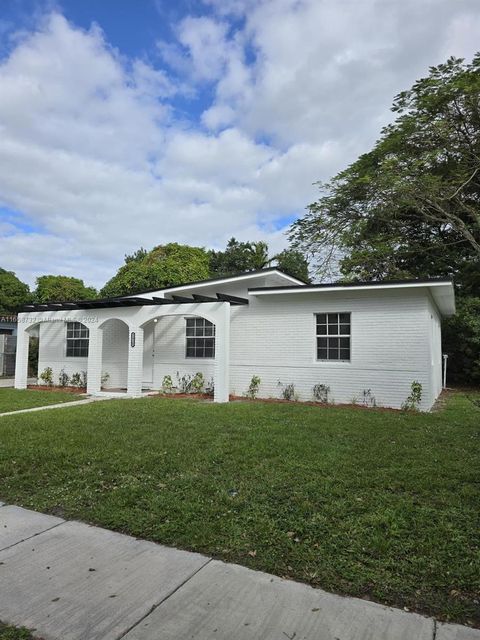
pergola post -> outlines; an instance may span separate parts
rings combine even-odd
[[[102,363],[103,333],[102,329],[98,327],[90,327],[89,332],[88,361],[87,366],[87,394],[95,394],[101,391]]]
[[[143,350],[144,332],[143,328],[136,326],[130,326],[129,331],[128,364],[128,372],[127,393],[131,395],[140,395],[142,391],[143,369]]]
[[[215,330],[215,357],[214,380],[214,402],[219,403],[228,402],[230,386],[229,382],[230,364],[230,303],[224,302],[218,312],[218,319]]]
[[[28,373],[29,340],[30,335],[27,330],[27,324],[19,322],[17,331],[16,352],[15,377],[14,386],[17,389],[24,389],[27,387]]]

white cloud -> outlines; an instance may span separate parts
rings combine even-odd
[[[157,43],[162,63],[154,65],[146,59],[128,59],[110,46],[98,25],[84,32],[53,12],[34,31],[22,34],[9,56],[0,63],[0,204],[27,215],[35,230],[16,229],[11,218],[0,226],[1,267],[15,270],[28,281],[45,272],[82,276],[89,283],[100,285],[113,274],[124,253],[170,241],[220,247],[233,235],[241,239],[266,239],[276,252],[286,244],[281,222],[302,211],[316,196],[314,181],[330,177],[373,143],[381,126],[388,121],[391,98],[450,54],[472,56],[476,46],[476,26],[480,19],[474,1],[380,2],[376,0],[342,3],[331,0],[207,0],[209,15],[183,18],[174,28],[175,40]],[[202,113],[187,121],[185,104],[211,95]],[[182,98],[182,111],[175,107]]]

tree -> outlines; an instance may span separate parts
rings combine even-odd
[[[365,154],[321,188],[322,194],[319,200],[311,205],[307,214],[293,225],[290,237],[295,247],[316,257],[316,272],[324,276],[336,268],[336,261],[344,279],[350,280],[438,276],[454,277],[462,293],[473,293],[480,288],[480,54],[476,54],[471,64],[451,57],[446,63],[430,69],[430,74],[396,97],[392,109],[397,115],[395,122],[382,130],[381,137],[371,152]]]
[[[92,287],[86,287],[82,279],[60,275],[45,275],[37,278],[36,283],[36,288],[34,294],[34,298],[36,302],[43,303],[56,301],[61,302],[84,300],[93,299],[97,297],[97,291]]]
[[[275,256],[269,258],[269,249],[267,243],[262,241],[254,242],[239,242],[233,236],[229,241],[224,251],[210,251],[210,267],[212,274],[219,277],[230,276],[245,272],[260,270],[266,267],[275,265],[283,271],[302,280],[309,281],[308,268],[308,262],[302,253],[295,249],[286,249]]]
[[[28,285],[18,279],[14,272],[0,268],[0,314],[13,314],[20,310],[24,304],[30,303],[31,295]]]
[[[446,63],[431,68],[428,76],[416,82],[410,90],[399,93],[391,110],[398,115],[393,123],[382,130],[380,139],[373,149],[321,187],[321,198],[309,207],[308,213],[291,227],[290,239],[295,247],[314,257],[316,272],[324,277],[337,270],[346,281],[426,277],[452,277],[456,283],[457,299],[457,317],[444,323],[445,345],[450,355],[449,370],[457,380],[480,382],[478,317],[480,286],[480,53],[468,65],[461,59],[450,58]]]
[[[471,385],[480,382],[480,297],[468,296],[461,296],[457,301],[457,314],[446,320],[443,325],[443,348],[448,357],[448,379]]]
[[[202,248],[171,243],[166,245],[160,245],[148,252],[142,248],[131,256],[125,256],[125,264],[120,267],[116,275],[108,281],[101,291],[102,296],[111,297],[124,295],[147,289],[162,288],[206,279],[210,277],[209,260],[209,254]]]
[[[290,249],[286,249],[276,255],[275,260],[277,267],[282,271],[290,275],[307,283],[310,283],[309,272],[309,266],[307,260],[301,251]]]
[[[239,242],[233,236],[228,242],[225,251],[210,251],[210,269],[213,275],[219,277],[229,276],[245,272],[263,269],[269,264],[268,247],[265,242]]]

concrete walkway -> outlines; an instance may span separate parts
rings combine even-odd
[[[45,410],[76,406],[109,399],[111,398],[106,397],[101,397],[94,396],[75,401],[70,401],[42,406],[28,408],[26,409],[20,409],[8,412],[0,413],[0,417],[19,414]]]
[[[480,631],[454,625],[440,624],[429,618],[354,598],[345,598],[274,576],[214,560],[204,556],[158,545],[78,522],[69,521],[4,504],[0,509],[0,621],[35,629],[35,634],[47,640],[211,640],[480,640]]]

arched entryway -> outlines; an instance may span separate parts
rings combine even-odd
[[[128,361],[129,327],[127,323],[122,320],[115,318],[104,321],[99,327],[102,332],[101,367],[101,385],[102,389],[126,391],[128,384]]]

